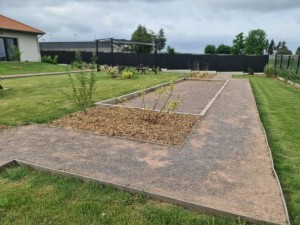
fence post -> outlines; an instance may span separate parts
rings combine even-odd
[[[274,68],[276,68],[277,64],[277,54],[275,54],[275,59]]]
[[[288,69],[290,64],[290,60],[291,56],[289,54],[287,65],[287,71]]]
[[[281,69],[282,67],[283,55],[281,55],[280,66],[279,68]]]
[[[111,53],[111,67],[114,67],[114,55],[113,42],[113,38],[110,39]]]
[[[299,70],[300,62],[300,55],[298,55],[298,61],[296,73],[298,74]]]

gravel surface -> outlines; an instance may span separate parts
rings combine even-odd
[[[273,175],[271,160],[249,82],[245,79],[232,79],[210,109],[182,148],[171,148],[164,146],[112,137],[103,136],[42,125],[31,125],[12,128],[0,132],[0,164],[16,158],[40,165],[63,170],[134,187],[203,205],[259,219],[285,224],[286,217],[278,185]]]
[[[224,81],[214,81],[192,80],[188,80],[175,84],[173,92],[171,99],[175,99],[177,95],[183,100],[181,106],[174,111],[177,112],[195,114],[200,114],[205,107],[208,103],[220,89],[224,85]],[[142,107],[142,96],[135,98],[131,99],[122,104],[126,106],[137,107]],[[153,109],[153,100],[155,96],[154,92],[150,92],[145,95],[145,105],[149,104]],[[165,98],[164,97],[157,108],[160,109]]]

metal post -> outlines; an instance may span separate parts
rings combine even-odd
[[[274,68],[276,68],[277,62],[277,54],[275,54],[275,59]]]
[[[154,54],[155,68],[155,74],[157,74],[157,39],[155,39],[155,50]]]
[[[280,66],[279,68],[281,69],[282,67],[283,55],[281,55]]]
[[[100,70],[99,65],[99,49],[98,40],[96,40],[96,55],[97,59],[96,62],[97,66],[96,64],[97,72],[101,71]]]
[[[288,56],[287,69],[288,69],[290,64],[290,60],[291,56],[290,55]]]
[[[115,66],[114,65],[114,57],[113,53],[114,55],[113,48],[113,38],[110,39],[111,51],[111,67]]]
[[[298,74],[299,70],[300,62],[300,55],[298,55],[298,61],[296,73]]]

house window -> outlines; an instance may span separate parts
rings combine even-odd
[[[18,46],[17,43],[17,39],[15,38],[8,38],[0,37],[0,61],[10,61],[12,56],[13,56],[14,52],[14,46]]]

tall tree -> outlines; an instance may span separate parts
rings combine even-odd
[[[274,53],[274,51],[276,47],[275,48],[275,43],[273,39],[272,39],[268,47],[268,51],[267,49],[269,55],[273,55]]]
[[[164,34],[164,30],[162,29],[160,29],[156,37],[155,37],[157,40],[157,48],[160,52],[163,48],[164,50],[164,48],[166,44],[166,39]]]
[[[296,55],[300,55],[300,46],[299,46],[296,51],[295,53]]]
[[[153,41],[153,35],[152,33],[147,31],[146,27],[139,25],[135,31],[133,33],[131,37],[132,42],[133,41],[142,42],[147,42],[152,43]],[[141,45],[137,45],[132,47],[135,52],[145,53],[149,53],[151,52],[153,48],[152,46]]]
[[[215,54],[216,53],[216,49],[215,45],[207,45],[205,48],[204,53],[207,54]]]
[[[244,50],[245,45],[245,41],[243,33],[244,32],[237,34],[234,40],[233,41],[233,45],[231,49],[231,54],[240,55],[242,55]]]
[[[245,44],[244,53],[247,54],[259,55],[263,55],[268,46],[268,40],[267,40],[265,31],[261,29],[257,29],[255,30],[251,30],[248,35],[245,39]]]
[[[281,48],[282,46],[282,42],[280,40],[275,49],[277,50]]]
[[[216,53],[219,54],[231,54],[231,47],[227,45],[222,44],[218,46],[216,50]]]

